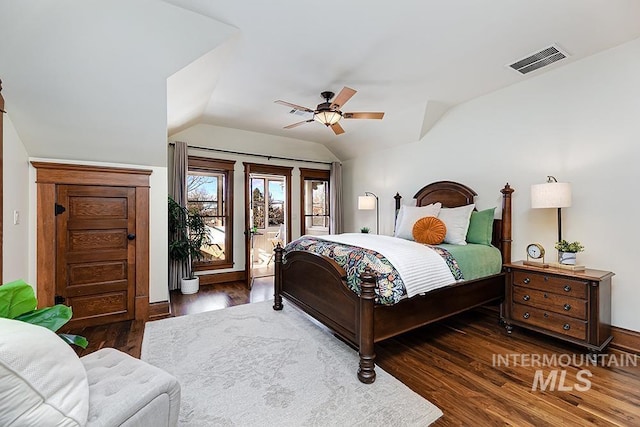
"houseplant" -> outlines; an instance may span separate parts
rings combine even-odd
[[[370,229],[367,227],[361,227],[361,230],[360,228],[361,233],[369,233]]]
[[[168,197],[169,258],[183,264],[184,270],[188,275],[181,280],[181,291],[185,294],[196,293],[199,288],[199,278],[194,274],[193,267],[194,262],[203,258],[203,254],[201,248],[210,244],[208,229],[203,218],[198,210],[194,209],[188,209],[179,205],[174,199]]]
[[[17,320],[44,327],[55,332],[70,320],[72,316],[72,310],[70,307],[60,304],[45,308],[37,309],[37,300],[32,287],[22,280],[17,280],[0,286],[0,318],[5,318]],[[66,343],[77,345],[85,349],[88,343],[85,337],[69,334],[58,334]]]
[[[576,253],[579,252],[584,251],[584,247],[579,241],[571,242],[571,243],[563,239],[555,244],[555,247],[558,251],[558,261],[562,264],[568,264],[572,265],[576,263]]]

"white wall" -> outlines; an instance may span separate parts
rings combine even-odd
[[[261,154],[288,158],[330,162],[337,160],[323,145],[306,141],[298,140],[228,128],[224,128],[210,125],[197,125],[172,136],[170,141],[185,141],[191,146],[207,147],[245,153]],[[281,166],[293,167],[291,187],[292,191],[291,212],[292,233],[290,240],[300,236],[300,177],[299,168],[329,169],[329,164],[321,164],[275,159],[269,159],[253,156],[223,153],[194,149],[190,149],[188,154],[198,156],[230,160],[235,160],[234,179],[234,241],[233,250],[234,264],[233,268],[224,270],[215,270],[216,273],[245,270],[244,222],[244,162]]]
[[[477,204],[479,209],[499,205],[500,197],[499,189],[508,181],[516,191],[513,196],[513,260],[524,259],[526,244],[538,241],[555,257],[554,243],[557,236],[555,209],[530,209],[530,185],[544,182],[548,174],[573,184],[573,205],[563,210],[563,237],[570,241],[579,240],[586,246],[586,251],[578,255],[578,262],[591,267],[615,272],[612,288],[612,324],[640,332],[640,316],[636,315],[640,292],[635,273],[638,233],[637,219],[640,148],[640,38],[630,42],[476,99],[450,110],[422,140],[344,162],[346,231],[356,231],[362,225],[375,226],[375,217],[367,211],[356,211],[356,196],[366,191],[376,192],[381,200],[381,233],[391,234],[393,227],[393,196],[397,190],[403,195],[405,204],[425,184],[438,180],[455,180],[469,185],[478,192]]]
[[[168,301],[168,241],[167,218],[167,168],[114,163],[85,162],[46,158],[30,158],[29,161],[37,161],[101,166],[110,167],[121,167],[153,170],[150,176],[150,198],[149,202],[150,212],[149,224],[150,232],[149,244],[150,248],[149,253],[150,270],[149,275],[149,294],[150,302]],[[36,278],[36,251],[35,247],[36,237],[36,186],[35,182],[36,172],[34,167],[30,166],[29,192],[30,196],[30,204],[32,213],[29,227],[33,232],[30,238],[31,247],[29,261],[30,277]]]
[[[29,164],[27,152],[14,127],[9,115],[5,114],[3,122],[3,245],[3,272],[2,283],[20,279],[27,281],[35,288],[35,277],[29,275],[29,241],[30,237],[29,218],[30,214],[29,207]],[[14,224],[14,211],[18,212],[19,217],[18,224]]]

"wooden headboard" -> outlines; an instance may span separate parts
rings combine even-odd
[[[450,208],[462,206],[474,203],[474,199],[477,194],[474,190],[462,184],[451,181],[438,181],[425,186],[414,195],[414,199],[416,199],[416,206],[424,206],[432,203],[441,202],[442,206]],[[511,218],[512,214],[511,207],[511,194],[515,191],[507,184],[499,191],[503,194],[502,203],[502,219],[498,219],[494,220],[493,228],[492,243],[495,246],[501,251],[503,264],[511,262]],[[395,197],[396,218],[400,207],[402,198],[397,192]]]

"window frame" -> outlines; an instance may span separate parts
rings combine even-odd
[[[225,259],[221,261],[198,261],[194,262],[194,271],[205,271],[232,268],[234,264],[233,251],[233,193],[234,171],[236,161],[193,156],[188,156],[188,168],[187,175],[191,172],[203,173],[220,174],[224,175],[224,187],[222,191],[223,197],[223,213],[225,228]]]
[[[326,181],[327,189],[327,194],[330,195],[330,170],[304,168],[300,168],[300,235],[304,235],[306,231],[306,214],[305,210],[306,200],[306,192],[305,185],[306,181],[317,180]],[[330,197],[327,201],[327,217],[329,224],[328,228],[330,234],[331,226],[331,202]]]

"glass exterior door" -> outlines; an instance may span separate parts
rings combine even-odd
[[[286,240],[285,214],[286,210],[286,203],[285,190],[286,184],[284,176],[279,176],[252,174],[250,178],[250,189],[251,193],[250,204],[251,244],[251,277],[261,277],[273,275],[274,271],[273,264],[273,249],[279,242],[282,246]]]

